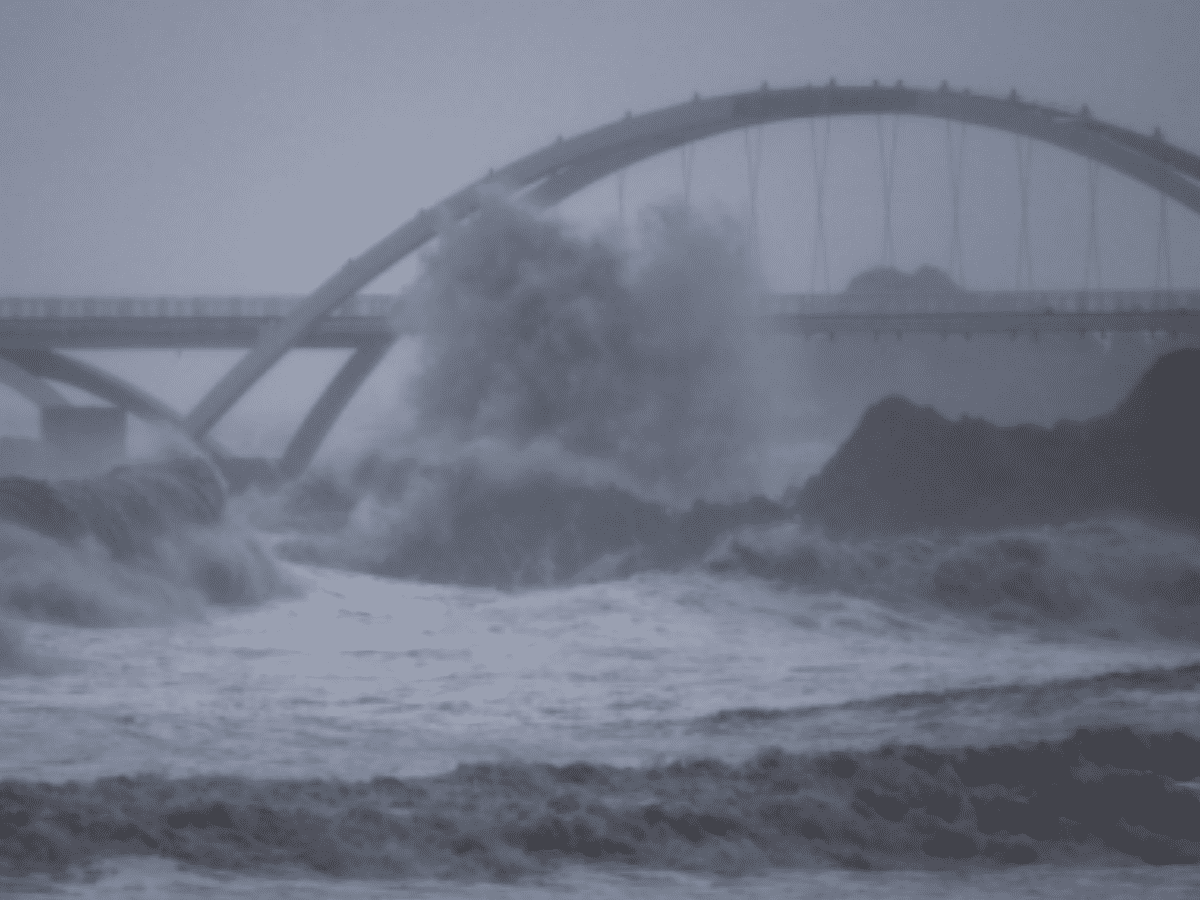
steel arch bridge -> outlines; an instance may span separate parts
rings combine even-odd
[[[1200,215],[1200,156],[1165,141],[1159,133],[1149,137],[1092,117],[1086,108],[1073,112],[1021,100],[1014,92],[1006,98],[978,95],[965,90],[911,88],[906,86],[840,86],[831,80],[827,85],[757,90],[690,101],[639,115],[631,115],[568,139],[561,138],[450,195],[432,209],[423,210],[336,271],[274,328],[269,329],[189,413],[181,416],[110,376],[69,367],[62,355],[45,350],[39,355],[4,353],[11,366],[0,369],[0,381],[13,365],[31,376],[66,377],[139,415],[171,421],[197,442],[204,444],[212,427],[289,349],[303,344],[323,319],[380,275],[433,239],[444,223],[462,220],[479,209],[481,190],[495,187],[514,192],[536,205],[549,207],[595,182],[644,159],[719,134],[782,121],[852,115],[891,114],[934,118],[995,129],[1051,144],[1105,166],[1147,186]],[[324,390],[291,439],[279,464],[285,474],[296,474],[307,466],[339,415],[391,346],[386,340],[358,347]],[[22,379],[20,390],[44,403],[51,399]]]

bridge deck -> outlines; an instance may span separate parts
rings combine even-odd
[[[1059,313],[1049,311],[1038,313],[1016,312],[824,314],[800,313],[780,313],[767,316],[769,327],[779,331],[808,336],[818,335],[867,334],[875,335],[934,334],[949,335],[1073,333],[1143,333],[1177,335],[1200,335],[1200,310],[1172,310],[1159,312]]]
[[[277,325],[302,301],[302,297],[281,295],[249,297],[113,297],[83,298],[36,297],[0,298],[0,349],[116,349],[251,348],[266,330]],[[392,295],[359,295],[318,323],[298,346],[312,348],[355,348],[390,339],[397,333],[387,317],[397,298]]]
[[[244,348],[253,346],[266,330],[279,324],[283,317],[211,316],[193,317],[93,317],[0,319],[0,349],[121,349]],[[341,316],[323,320],[296,346],[308,348],[354,348],[393,338],[396,333],[384,316]]]
[[[771,294],[762,299],[765,326],[770,330],[803,335],[830,334],[988,334],[1122,332],[1200,334],[1200,291],[1148,291],[1100,292],[1056,291],[1052,292],[973,292],[931,299],[817,294]],[[239,348],[253,347],[266,330],[276,327],[303,298],[290,296],[265,297],[57,298],[0,298],[0,349],[120,349]],[[310,348],[357,348],[375,345],[414,330],[391,313],[397,298],[390,295],[360,295],[318,323],[297,345]]]

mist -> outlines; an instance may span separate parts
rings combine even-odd
[[[545,469],[593,481],[608,480],[648,496],[679,502],[758,490],[755,456],[766,426],[762,390],[769,387],[758,361],[756,283],[741,230],[730,220],[709,221],[672,205],[647,210],[635,250],[613,234],[589,234],[495,193],[486,198],[477,218],[445,230],[418,283],[401,301],[406,313],[420,323],[421,342],[419,371],[403,395],[414,411],[409,439],[426,458],[473,459],[491,471]]]
[[[33,671],[48,663],[22,646],[27,623],[55,624],[84,628],[140,627],[206,619],[212,609],[250,607],[285,592],[286,582],[256,538],[234,514],[227,514],[227,489],[219,473],[202,459],[177,456],[165,462],[120,467],[100,477],[49,481],[16,476],[0,477],[0,670]]]

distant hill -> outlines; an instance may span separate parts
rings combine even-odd
[[[1156,361],[1113,412],[1085,422],[1063,421],[1051,428],[1028,425],[1001,427],[979,418],[947,419],[930,407],[919,407],[898,395],[881,400],[866,411],[856,429],[821,471],[791,498],[797,511],[840,533],[873,533],[928,527],[986,528],[1073,520],[1106,512],[1133,512],[1200,525],[1200,410],[1196,399],[1200,381],[1200,349],[1190,348],[1167,354]]]
[[[964,289],[955,283],[947,273],[937,267],[926,265],[909,274],[892,267],[877,267],[858,274],[851,279],[843,293],[846,301],[857,304],[868,303],[891,297],[902,305],[907,301],[935,300],[956,298],[964,294]]]

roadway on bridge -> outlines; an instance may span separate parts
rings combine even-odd
[[[991,293],[971,292],[915,304],[911,298],[846,296],[830,294],[771,294],[761,300],[766,330],[800,335],[885,334],[928,334],[1153,333],[1200,334],[1200,291],[1111,292],[1084,294],[1076,291]],[[303,299],[294,297],[213,297],[195,298],[0,298],[0,350],[249,348],[282,322]],[[317,323],[296,345],[302,348],[371,348],[417,329],[396,311],[397,298],[387,295],[362,295]]]

